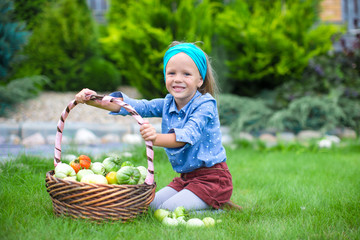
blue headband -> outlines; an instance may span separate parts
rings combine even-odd
[[[164,56],[163,60],[164,66],[163,73],[164,71],[164,79],[166,82],[166,68],[167,64],[170,59],[170,58],[179,53],[182,52],[190,56],[196,65],[201,75],[203,80],[205,81],[206,74],[207,70],[207,66],[206,57],[203,51],[202,50],[191,43],[183,43],[174,46],[168,49]]]

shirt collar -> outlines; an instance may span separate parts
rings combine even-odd
[[[192,99],[181,109],[180,110],[180,111],[177,109],[174,97],[172,97],[172,99],[170,103],[169,112],[170,113],[175,112],[177,113],[182,112],[186,112],[188,108],[194,100],[200,96],[201,96],[201,93],[198,91],[196,91],[196,92]]]

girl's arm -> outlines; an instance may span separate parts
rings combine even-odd
[[[85,88],[75,95],[75,100],[79,103],[85,103],[92,106],[110,111],[115,112],[119,112],[121,107],[117,104],[109,102],[110,103],[105,103],[101,101],[97,100],[89,100],[87,96],[92,95],[97,95],[97,93],[95,91]]]
[[[144,125],[140,126],[140,132],[145,141],[152,141],[154,146],[157,146],[169,148],[177,148],[182,147],[187,143],[183,142],[180,142],[176,141],[176,137],[175,133],[161,134],[156,133],[156,131],[154,127],[146,121],[142,124]]]
[[[153,143],[155,146],[159,146],[169,148],[178,148],[182,147],[187,143],[183,142],[177,142],[175,133],[169,133],[167,134],[156,134],[156,137]]]

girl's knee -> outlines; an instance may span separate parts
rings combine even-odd
[[[157,208],[160,209],[166,209],[170,211],[173,211],[178,207],[182,205],[179,205],[176,203],[170,200],[164,202]]]
[[[157,192],[155,195],[155,196],[154,200],[150,203],[149,207],[155,210],[162,208],[163,203],[169,199],[173,196],[178,193],[177,191],[170,187],[166,187],[168,186],[165,187]]]

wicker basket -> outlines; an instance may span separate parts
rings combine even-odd
[[[52,201],[54,213],[59,216],[60,215],[70,216],[74,218],[81,218],[99,221],[110,220],[115,220],[124,222],[133,220],[137,215],[147,210],[155,195],[156,184],[154,181],[154,172],[153,159],[154,155],[151,141],[145,141],[148,167],[148,173],[144,183],[139,185],[117,185],[91,184],[61,179],[54,177],[54,169],[46,173],[46,187]],[[61,162],[61,146],[62,132],[64,127],[64,123],[71,109],[78,105],[74,99],[64,110],[58,123],[55,146],[54,166]],[[143,120],[132,107],[116,98],[105,96],[92,95],[88,97],[93,101],[113,102],[118,104],[126,109],[137,121],[140,125],[143,124]]]

